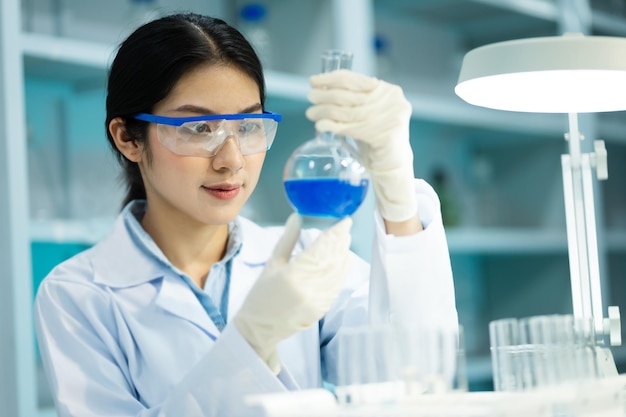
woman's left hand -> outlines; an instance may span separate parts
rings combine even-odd
[[[417,215],[417,203],[414,188],[413,154],[409,139],[409,126],[412,108],[399,86],[347,70],[338,70],[313,76],[310,80],[312,88],[308,99],[314,104],[306,110],[306,116],[315,123],[317,131],[326,131],[353,138],[357,142],[362,163],[369,171],[377,200],[377,204],[383,218],[388,221],[399,222],[409,220]]]

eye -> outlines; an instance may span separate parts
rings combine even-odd
[[[261,125],[260,127],[261,122],[248,120],[244,120],[241,124],[239,129],[241,133],[252,134],[253,134],[257,133],[261,131]]]
[[[199,121],[201,122],[195,122],[185,123],[184,127],[193,134],[204,135],[208,134],[212,132],[211,126],[208,122],[204,121]]]

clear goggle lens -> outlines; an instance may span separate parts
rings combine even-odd
[[[240,114],[232,115],[220,115],[229,117],[221,118],[217,115],[207,116],[205,121],[198,117],[194,117],[192,121],[177,122],[177,118],[166,118],[159,116],[141,114],[134,117],[137,119],[157,123],[157,137],[161,144],[171,151],[179,155],[190,156],[213,157],[229,137],[235,138],[242,154],[248,155],[267,151],[271,146],[275,137],[280,116],[272,113],[266,114],[252,114],[250,118]]]

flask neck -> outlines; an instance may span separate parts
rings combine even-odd
[[[322,72],[325,73],[340,69],[351,69],[353,56],[352,52],[334,49],[330,49],[323,52],[321,56]],[[329,132],[318,132],[317,139],[325,143],[333,144],[337,144],[337,142],[342,142],[342,136]]]
[[[340,69],[352,69],[352,64],[353,54],[348,51],[331,49],[323,52],[321,58],[322,68],[322,72],[325,73]],[[342,136],[329,132],[318,132],[318,140],[329,143],[337,142],[341,140]]]
[[[322,65],[322,72],[325,73],[340,69],[352,69],[352,64],[353,54],[350,52],[339,50],[327,50],[322,53],[321,61]]]
[[[343,136],[330,132],[318,132],[317,137],[318,140],[325,143],[335,143],[339,141],[342,137]]]

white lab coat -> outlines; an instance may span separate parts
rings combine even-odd
[[[247,415],[242,399],[245,395],[321,387],[323,380],[336,382],[338,339],[334,337],[341,326],[354,326],[366,323],[369,315],[373,322],[405,321],[417,328],[434,326],[456,328],[457,322],[451,268],[436,194],[425,182],[417,180],[416,187],[424,231],[409,237],[386,236],[380,216],[376,215],[376,235],[371,267],[355,254],[346,286],[332,308],[318,324],[279,343],[282,372],[276,377],[243,338],[230,321],[220,333],[189,287],[150,239],[146,240],[160,256],[149,256],[129,230],[127,223],[132,215],[126,210],[116,221],[112,234],[94,247],[62,263],[47,276],[39,288],[35,305],[36,330],[43,362],[60,417],[156,416],[173,417]],[[228,305],[228,318],[235,315],[264,266],[282,232],[282,227],[263,228],[240,217],[243,245],[233,260]],[[300,244],[305,245],[314,238],[312,231],[303,234]]]

